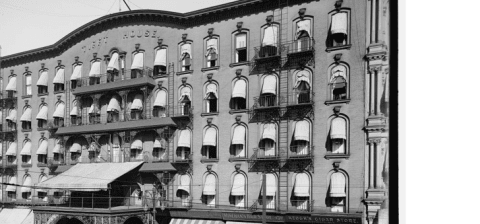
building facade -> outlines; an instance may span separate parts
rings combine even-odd
[[[343,223],[388,223],[388,161],[388,87],[389,3],[375,0],[359,1],[252,0],[229,3],[184,14],[154,10],[137,10],[107,15],[78,28],[51,46],[2,57],[0,86],[1,90],[2,178],[1,199],[5,212],[28,207],[35,223],[170,223],[211,221],[216,222],[262,222],[262,210],[267,209],[266,222]]]

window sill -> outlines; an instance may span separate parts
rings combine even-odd
[[[31,132],[33,130],[31,129],[21,129],[22,132]]]
[[[230,110],[229,113],[231,114],[244,113],[248,113],[249,111],[249,109],[238,109],[234,110]]]
[[[21,167],[25,168],[30,167],[32,167],[32,164],[24,163],[23,164],[22,162]]]
[[[23,94],[22,99],[30,98],[33,96],[31,95],[24,95]]]
[[[44,131],[48,129],[46,128],[42,128],[44,127],[40,128],[41,127],[37,128],[37,131]]]
[[[245,161],[249,160],[248,159],[247,157],[231,157],[227,160],[230,162]]]
[[[350,154],[336,154],[328,153],[325,155],[325,159],[346,159],[348,160],[350,156]]]
[[[248,65],[251,63],[248,61],[243,61],[245,62],[240,62],[232,63],[228,66],[232,68],[238,66]]]
[[[37,167],[47,167],[47,164],[45,163],[39,163],[41,162],[37,163]]]
[[[186,71],[181,71],[176,73],[177,76],[180,75],[188,74],[192,74],[193,72],[193,70],[188,70]]]
[[[348,50],[350,49],[352,45],[350,44],[346,45],[340,46],[331,47],[327,47],[326,49],[326,52],[330,52],[340,50]]]
[[[219,162],[219,159],[214,158],[216,159],[209,159],[203,158],[199,161],[202,163],[208,163],[215,162]]]
[[[61,90],[57,91],[54,91],[54,94],[60,94],[65,92],[65,90]]]
[[[210,113],[202,113],[201,115],[202,117],[207,116],[216,116],[220,113],[218,112],[214,112]]]
[[[161,73],[158,74],[153,76],[154,79],[159,78],[164,78],[168,77],[168,74],[165,72]]]
[[[46,93],[38,93],[37,96],[39,97],[44,96],[48,96],[49,93],[48,92]]]
[[[327,105],[343,104],[347,104],[352,100],[350,99],[345,99],[343,100],[331,100],[325,101],[325,105],[329,106]]]
[[[215,70],[219,70],[220,66],[215,66],[213,67],[202,68],[201,70],[202,72]]]

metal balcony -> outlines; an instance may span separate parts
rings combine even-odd
[[[292,119],[301,119],[307,117],[313,117],[314,96],[314,92],[313,92],[309,90],[293,90],[287,97],[287,110],[284,116],[289,118]]]
[[[282,43],[282,47],[287,53],[287,57],[285,63],[283,63],[283,68],[294,68],[308,64],[314,63],[315,44],[315,40],[312,38],[302,38],[300,39]]]
[[[267,152],[264,147],[260,147],[258,148],[254,148],[254,154],[247,160],[249,165],[249,171],[252,172],[256,172],[260,171],[276,169],[279,168],[280,164],[280,157],[276,148],[271,152]]]

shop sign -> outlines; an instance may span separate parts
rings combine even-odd
[[[223,218],[224,220],[241,221],[250,221],[261,222],[262,220],[262,215],[260,214],[256,214],[240,213],[236,213],[224,212],[223,214],[222,212]],[[283,216],[279,215],[266,215],[266,221],[269,222],[284,222],[284,220]]]
[[[219,212],[215,212],[211,211],[207,212],[203,211],[170,211],[170,216],[176,218],[191,218],[210,219],[222,219],[222,214]]]
[[[305,223],[324,224],[361,224],[361,217],[350,217],[328,216],[320,216],[316,215],[310,216],[304,216],[286,215],[285,218],[285,222]]]

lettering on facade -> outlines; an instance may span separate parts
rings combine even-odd
[[[262,219],[262,215],[247,214],[235,213],[224,213],[226,212],[222,213],[224,221],[225,220],[235,220],[256,221],[261,221]],[[268,216],[267,214],[266,219],[268,222],[284,222],[284,220],[283,216],[269,215]]]
[[[84,53],[88,50],[88,51],[93,50],[96,48],[99,48],[102,44],[106,44],[108,39],[108,37],[105,37],[98,39],[98,41],[91,41],[93,42],[89,44],[81,47],[81,48]]]
[[[285,221],[288,222],[304,222],[308,223],[327,224],[350,224],[348,223],[356,224],[360,224],[361,222],[361,218],[359,217],[338,217],[318,216],[287,216],[289,215],[285,216]]]
[[[138,38],[147,37],[156,38],[157,31],[156,30],[150,31],[152,30],[132,30],[124,33],[123,38],[124,39]]]

